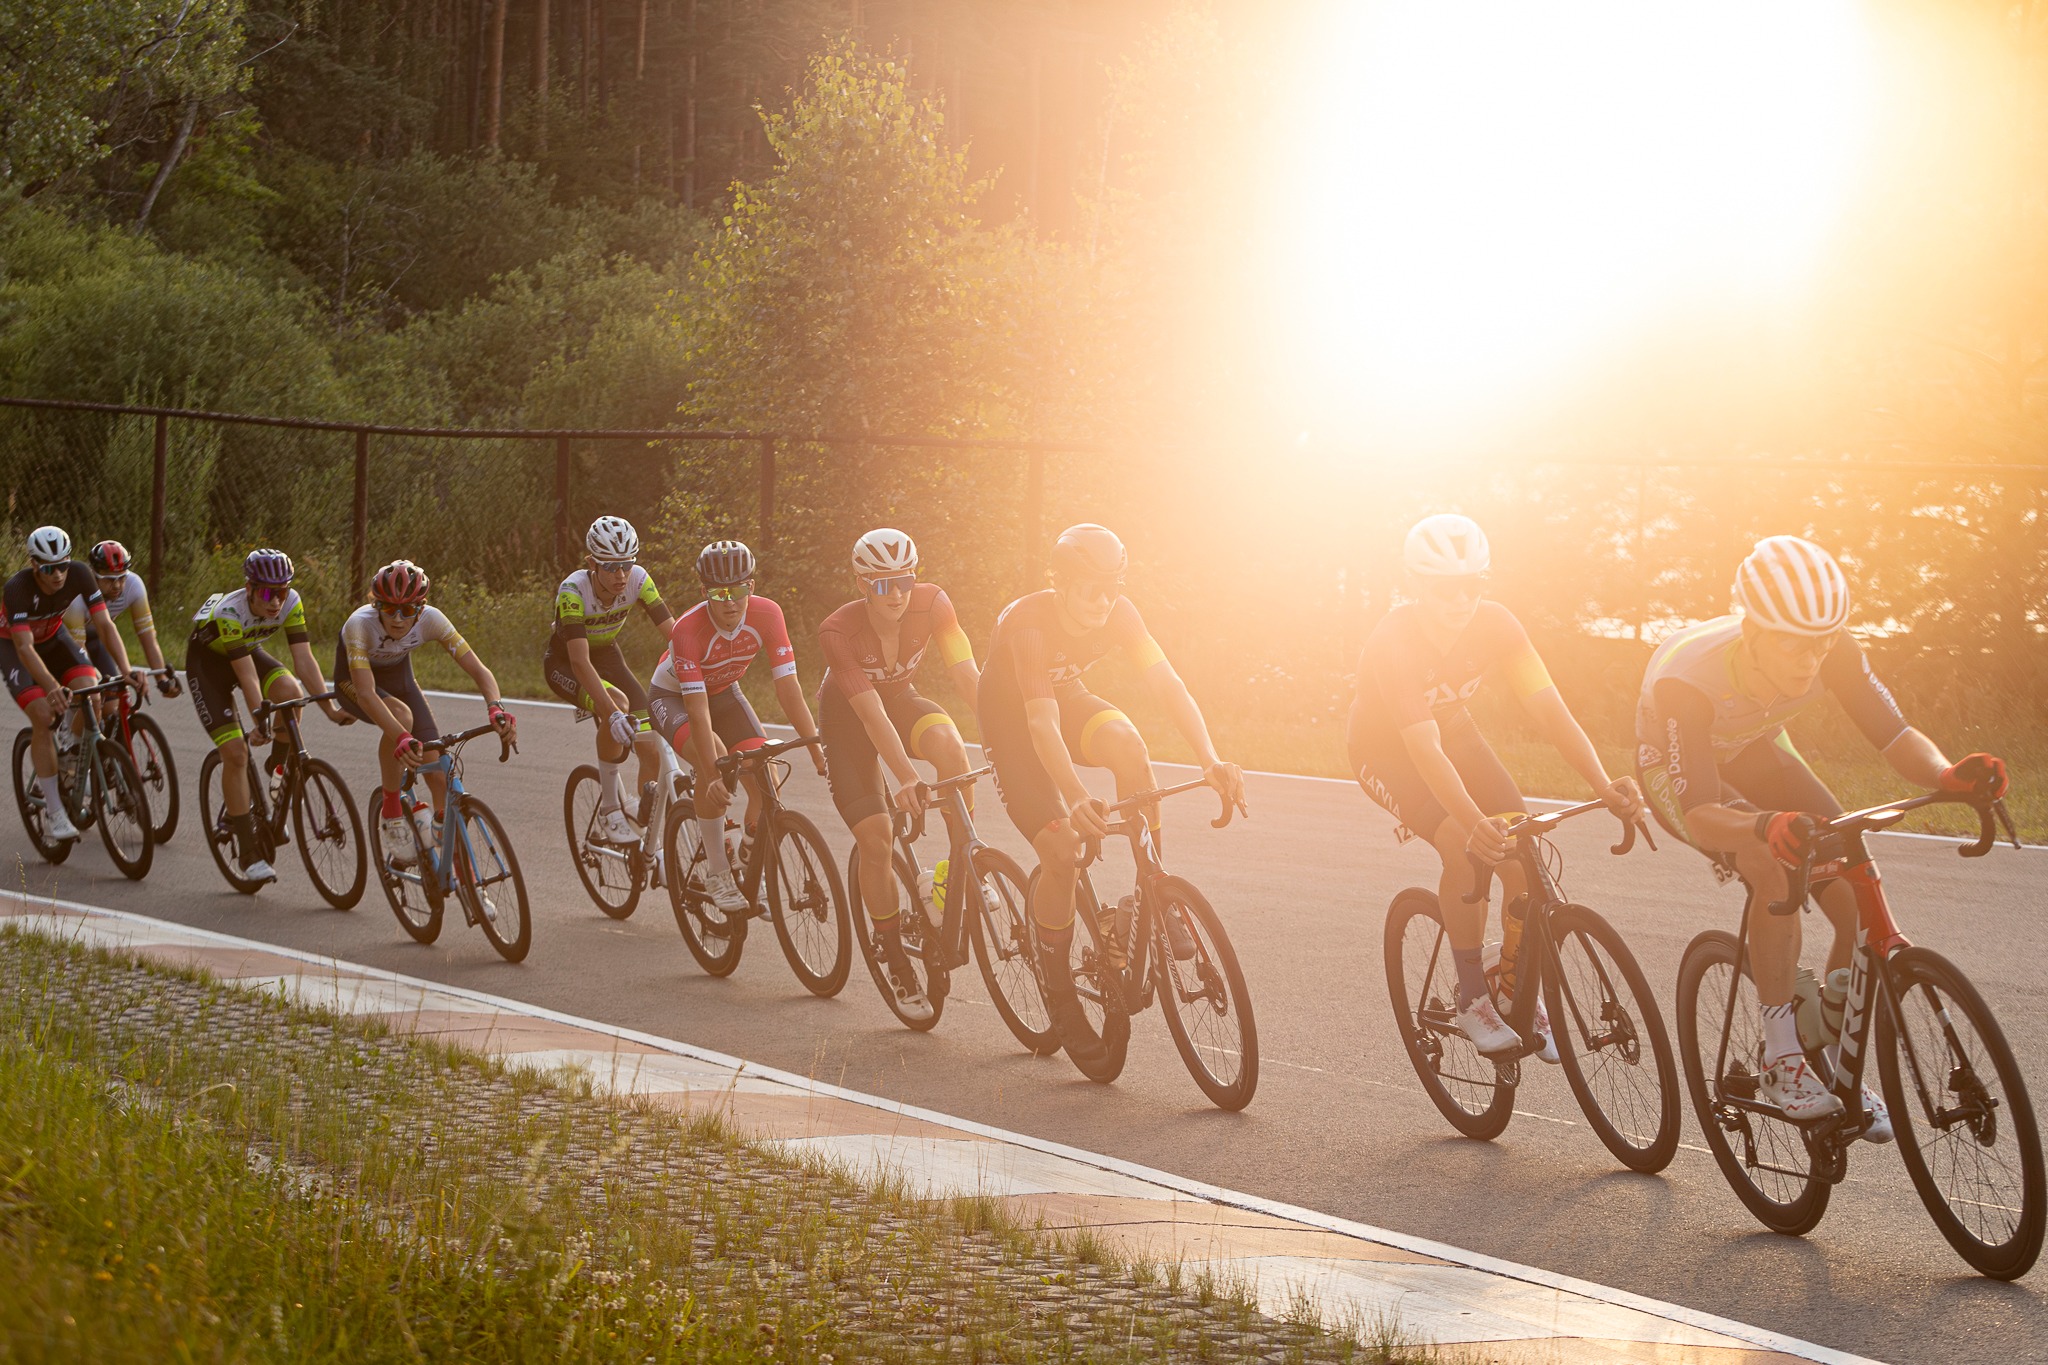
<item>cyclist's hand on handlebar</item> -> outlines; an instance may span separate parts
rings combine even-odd
[[[906,815],[914,815],[924,810],[926,803],[926,796],[921,783],[915,780],[896,788],[891,798],[892,808]]]
[[[494,703],[488,707],[488,720],[506,741],[516,747],[517,735],[517,722],[515,717],[501,705]]]
[[[271,725],[267,717],[260,717],[253,720],[248,736],[249,742],[259,747],[269,745],[272,741]]]
[[[1820,826],[1812,817],[1800,812],[1766,812],[1759,813],[1755,823],[1755,833],[1782,865],[1795,868],[1804,864],[1820,831]]]
[[[392,740],[393,756],[400,764],[408,768],[417,767],[427,760],[427,754],[423,744],[409,732],[403,732]]]
[[[331,722],[341,726],[347,726],[355,723],[355,718],[331,700],[319,702],[321,709]]]
[[[696,791],[694,803],[699,818],[716,818],[723,814],[733,800],[731,791],[722,780],[713,775],[708,781],[700,779]]]
[[[1099,799],[1091,797],[1071,805],[1068,814],[1075,831],[1086,839],[1098,842],[1107,837],[1110,823],[1107,804]]]
[[[638,732],[638,728],[633,716],[623,710],[613,710],[607,718],[606,725],[610,736],[614,742],[630,749],[634,745]]]
[[[1508,821],[1501,817],[1485,817],[1468,831],[1467,849],[1468,853],[1490,865],[1499,863],[1509,854],[1511,840],[1507,832]]]
[[[808,748],[816,773],[822,778],[827,777],[827,764],[822,744],[812,744]]]
[[[1944,770],[1937,779],[1937,788],[1943,792],[1996,799],[2003,798],[2009,790],[2010,780],[2006,764],[2000,757],[1980,752],[1971,754]]]
[[[1246,792],[1242,769],[1237,764],[1220,761],[1204,771],[1204,780],[1241,814],[1248,815]]]
[[[1598,796],[1625,824],[1633,824],[1640,820],[1645,812],[1642,794],[1635,780],[1631,777],[1623,776],[1612,781],[1598,792]]]
[[[128,680],[131,688],[138,699],[146,693],[150,676],[150,670],[145,667],[132,665],[128,671]]]
[[[157,684],[160,694],[166,698],[174,698],[182,694],[183,688],[182,679],[173,671],[167,671],[157,679]]]
[[[46,692],[53,709],[53,726],[60,721],[69,711],[72,701],[72,694],[69,688],[60,684]]]

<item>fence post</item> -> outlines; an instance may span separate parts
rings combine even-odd
[[[776,472],[776,439],[772,436],[760,438],[759,446],[759,507],[758,556],[771,554],[774,541],[775,494]]]
[[[165,520],[166,516],[168,417],[159,413],[154,419],[153,476],[151,500],[149,573],[151,581],[161,582],[165,571]]]
[[[358,429],[355,434],[353,508],[350,572],[350,598],[352,602],[363,595],[366,576],[368,501],[368,469],[369,431]]]
[[[1024,558],[1025,576],[1024,592],[1032,592],[1043,586],[1042,531],[1045,461],[1045,452],[1033,449],[1029,453],[1024,522],[1025,550]]]
[[[556,439],[554,480],[555,546],[558,572],[572,563],[569,501],[570,497],[571,467],[569,437],[561,436]]]

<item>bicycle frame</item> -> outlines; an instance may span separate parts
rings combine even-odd
[[[949,831],[947,905],[938,938],[942,967],[947,973],[967,964],[971,950],[967,933],[968,914],[954,912],[962,908],[989,921],[980,878],[975,872],[981,852],[988,847],[978,836],[963,793],[981,777],[994,771],[991,766],[983,766],[948,780],[918,786],[928,799],[939,799]],[[910,818],[897,812],[893,821],[895,837],[912,870],[914,883],[923,871],[915,846],[924,831],[925,819],[922,811]],[[959,899],[954,890],[956,885],[967,890],[972,902]],[[964,881],[953,880],[956,873],[964,876]]]
[[[1156,983],[1151,954],[1157,910],[1157,882],[1166,875],[1148,820],[1126,814],[1171,796],[1209,786],[1205,777],[1135,795],[1111,806],[1111,813],[1126,816],[1110,824],[1108,834],[1128,838],[1137,867],[1136,884],[1137,911],[1130,927],[1116,922],[1110,927],[1126,960],[1117,971],[1125,993],[1121,1005],[1127,1014],[1138,1015],[1153,1004]],[[1077,871],[1077,913],[1083,906],[1100,907],[1087,868],[1100,858],[1100,845],[1091,840]],[[1214,828],[1228,826],[1237,811],[1225,795],[1220,816],[1210,822]]]
[[[427,747],[441,749],[439,757],[406,772],[401,783],[401,793],[408,798],[414,793],[415,782],[431,772],[446,773],[448,787],[441,838],[437,845],[419,849],[431,868],[437,891],[444,898],[453,893],[455,860],[458,842],[468,866],[476,867],[473,847],[469,844],[467,820],[446,818],[446,813],[456,811],[465,792],[461,779],[460,748],[471,740],[487,734],[499,734],[495,727],[489,723],[444,739],[430,742]],[[425,875],[406,869],[395,869],[399,878],[425,883]],[[512,750],[508,741],[504,746],[499,762],[507,761]],[[404,808],[411,810],[411,803],[407,800]]]

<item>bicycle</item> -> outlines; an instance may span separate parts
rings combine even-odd
[[[462,786],[461,748],[475,738],[496,734],[501,742],[501,764],[516,750],[509,738],[487,723],[422,745],[439,758],[405,772],[400,791],[401,807],[413,811],[415,784],[422,775],[437,771],[447,773],[448,790],[438,843],[422,844],[414,834],[411,862],[401,867],[382,843],[381,822],[373,822],[370,833],[372,859],[388,901],[402,928],[417,942],[430,945],[438,938],[448,897],[453,893],[461,903],[466,923],[480,929],[504,961],[522,962],[531,946],[532,927],[527,892],[509,836],[494,811]]]
[[[260,771],[252,743],[248,744],[247,773],[261,856],[268,862],[287,840],[287,819],[304,865],[319,894],[336,910],[351,910],[360,899],[367,879],[367,860],[360,813],[346,784],[332,764],[309,755],[297,716],[303,707],[332,699],[338,694],[331,692],[261,705],[255,714],[258,724],[275,714],[286,727],[289,740],[283,769],[267,774]],[[223,762],[218,746],[203,759],[199,776],[200,813],[210,852],[225,880],[240,894],[254,895],[264,883],[243,876],[222,794]]]
[[[2048,1221],[2048,1185],[2035,1115],[2015,1057],[1990,1009],[1960,970],[1934,950],[1911,944],[1895,924],[1864,836],[1931,804],[1969,804],[1979,815],[1979,836],[1959,853],[1981,858],[1997,840],[1994,812],[2016,848],[2020,844],[2002,802],[1960,794],[1936,793],[1874,806],[1819,823],[1821,834],[1791,874],[1787,898],[1767,906],[1771,914],[1799,913],[1816,878],[1844,880],[1854,891],[1860,921],[1836,1056],[1823,1046],[1809,1051],[1810,1062],[1842,1102],[1841,1113],[1800,1125],[1760,1096],[1761,1034],[1758,1005],[1747,969],[1747,903],[1742,937],[1710,930],[1689,943],[1678,974],[1678,1024],[1689,1090],[1703,1133],[1725,1178],[1751,1213],[1773,1231],[1797,1236],[1817,1226],[1846,1171],[1850,1148],[1873,1122],[1862,1101],[1862,1077],[1873,1050],[1903,1163],[1925,1207],[1948,1242],[1973,1268],[1992,1279],[2016,1279],[2035,1265]]]
[[[143,783],[127,750],[102,731],[92,697],[132,687],[127,678],[115,678],[93,685],[70,688],[71,706],[52,725],[59,747],[57,757],[59,788],[67,815],[79,831],[96,824],[110,859],[127,879],[138,880],[146,875],[152,863],[154,845]],[[30,728],[24,726],[14,738],[14,792],[24,828],[40,856],[53,865],[66,861],[76,840],[51,839],[45,832],[46,801],[33,769]],[[69,710],[76,708],[85,716],[82,731],[73,737],[68,724]]]
[[[1086,1022],[1103,1051],[1101,1066],[1078,1066],[1090,1080],[1107,1084],[1120,1074],[1127,1058],[1131,1018],[1159,1000],[1169,1032],[1192,1078],[1211,1102],[1228,1111],[1242,1110],[1252,1100],[1258,1080],[1257,1032],[1251,999],[1233,948],[1217,914],[1191,882],[1165,872],[1147,822],[1142,817],[1113,820],[1107,833],[1129,838],[1137,866],[1135,892],[1121,899],[1106,926],[1087,868],[1101,856],[1101,843],[1090,840],[1077,871],[1074,932],[1069,949],[1069,963]],[[1209,784],[1200,779],[1138,794],[1108,808],[1112,817]],[[1236,813],[1227,796],[1213,827],[1227,826]],[[1035,964],[1039,948],[1036,921],[1026,914]]]
[[[139,708],[150,700],[145,687],[116,693],[108,727],[117,741],[128,751],[141,781],[149,806],[153,843],[160,846],[168,841],[176,827],[180,812],[180,798],[174,759],[165,733],[154,719]],[[151,678],[176,677],[174,669],[146,669]]]
[[[657,744],[660,755],[660,774],[650,798],[643,796],[640,812],[641,837],[633,844],[621,845],[597,837],[600,794],[598,769],[592,764],[580,764],[569,773],[564,792],[564,822],[578,875],[587,894],[605,915],[622,921],[633,914],[643,889],[664,886],[662,833],[668,808],[686,798],[692,783],[666,742]],[[592,720],[592,712],[578,709],[577,722]],[[650,732],[642,721],[642,733]]]
[[[727,977],[738,965],[752,917],[771,919],[785,956],[803,986],[817,997],[833,997],[843,987],[850,970],[850,930],[846,896],[836,865],[815,823],[782,803],[778,794],[790,767],[777,759],[783,752],[820,743],[816,736],[769,743],[718,758],[716,768],[730,789],[737,774],[747,771],[763,772],[763,793],[755,829],[742,844],[735,867],[737,883],[751,906],[748,914],[728,918],[719,912],[704,889],[705,853],[695,817],[693,776],[685,771],[687,792],[667,807],[662,844],[672,910],[689,952],[709,975]]]
[[[1030,936],[1026,874],[1012,857],[979,841],[963,793],[993,768],[986,766],[944,781],[919,786],[926,799],[942,802],[950,819],[949,869],[973,869],[974,876],[948,876],[940,922],[935,926],[923,911],[925,873],[915,849],[925,827],[925,816],[894,813],[894,868],[903,892],[900,941],[931,1007],[929,1017],[911,1017],[899,1004],[881,955],[878,934],[865,909],[860,888],[858,845],[849,853],[846,876],[851,916],[864,960],[885,1002],[905,1025],[920,1032],[935,1028],[950,990],[951,972],[967,965],[971,952],[996,1011],[1019,1042],[1037,1056],[1049,1056],[1060,1048],[1047,1013]]]
[[[1645,975],[1620,934],[1595,910],[1567,901],[1560,886],[1561,856],[1547,837],[1564,821],[1609,808],[1598,800],[1519,820],[1508,829],[1527,890],[1523,932],[1515,954],[1513,999],[1500,1013],[1521,1042],[1505,1053],[1483,1054],[1457,1028],[1458,981],[1436,893],[1412,886],[1395,895],[1387,913],[1383,946],[1388,984],[1398,1031],[1425,1092],[1460,1134],[1482,1140],[1498,1136],[1512,1119],[1523,1059],[1544,1049],[1535,1025],[1539,998],[1547,1005],[1551,1034],[1566,1081],[1594,1133],[1624,1167],[1646,1174],[1662,1170],[1676,1153],[1681,1123],[1677,1069],[1665,1024]],[[1474,857],[1479,882],[1465,902],[1483,905],[1495,868]],[[1646,827],[1630,822],[1611,854],[1626,855],[1639,833],[1656,849]],[[1489,990],[1499,994],[1499,968],[1488,971]]]

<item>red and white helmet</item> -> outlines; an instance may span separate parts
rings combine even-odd
[[[395,606],[422,603],[426,600],[430,586],[429,576],[413,562],[401,559],[386,565],[376,573],[371,586],[371,597],[375,602]]]
[[[1403,566],[1408,572],[1425,577],[1469,577],[1488,572],[1490,568],[1490,547],[1484,532],[1474,520],[1461,514],[1443,513],[1426,517],[1412,527],[1406,537],[1403,549]]]
[[[1745,618],[1766,629],[1806,636],[1825,636],[1841,628],[1849,615],[1850,595],[1846,578],[1836,561],[1824,548],[1796,536],[1778,535],[1760,540],[1737,570],[1733,587],[1733,603]]]
[[[918,551],[912,538],[900,530],[885,527],[871,530],[858,539],[852,551],[851,560],[854,573],[865,576],[884,576],[915,572],[919,563]]]

